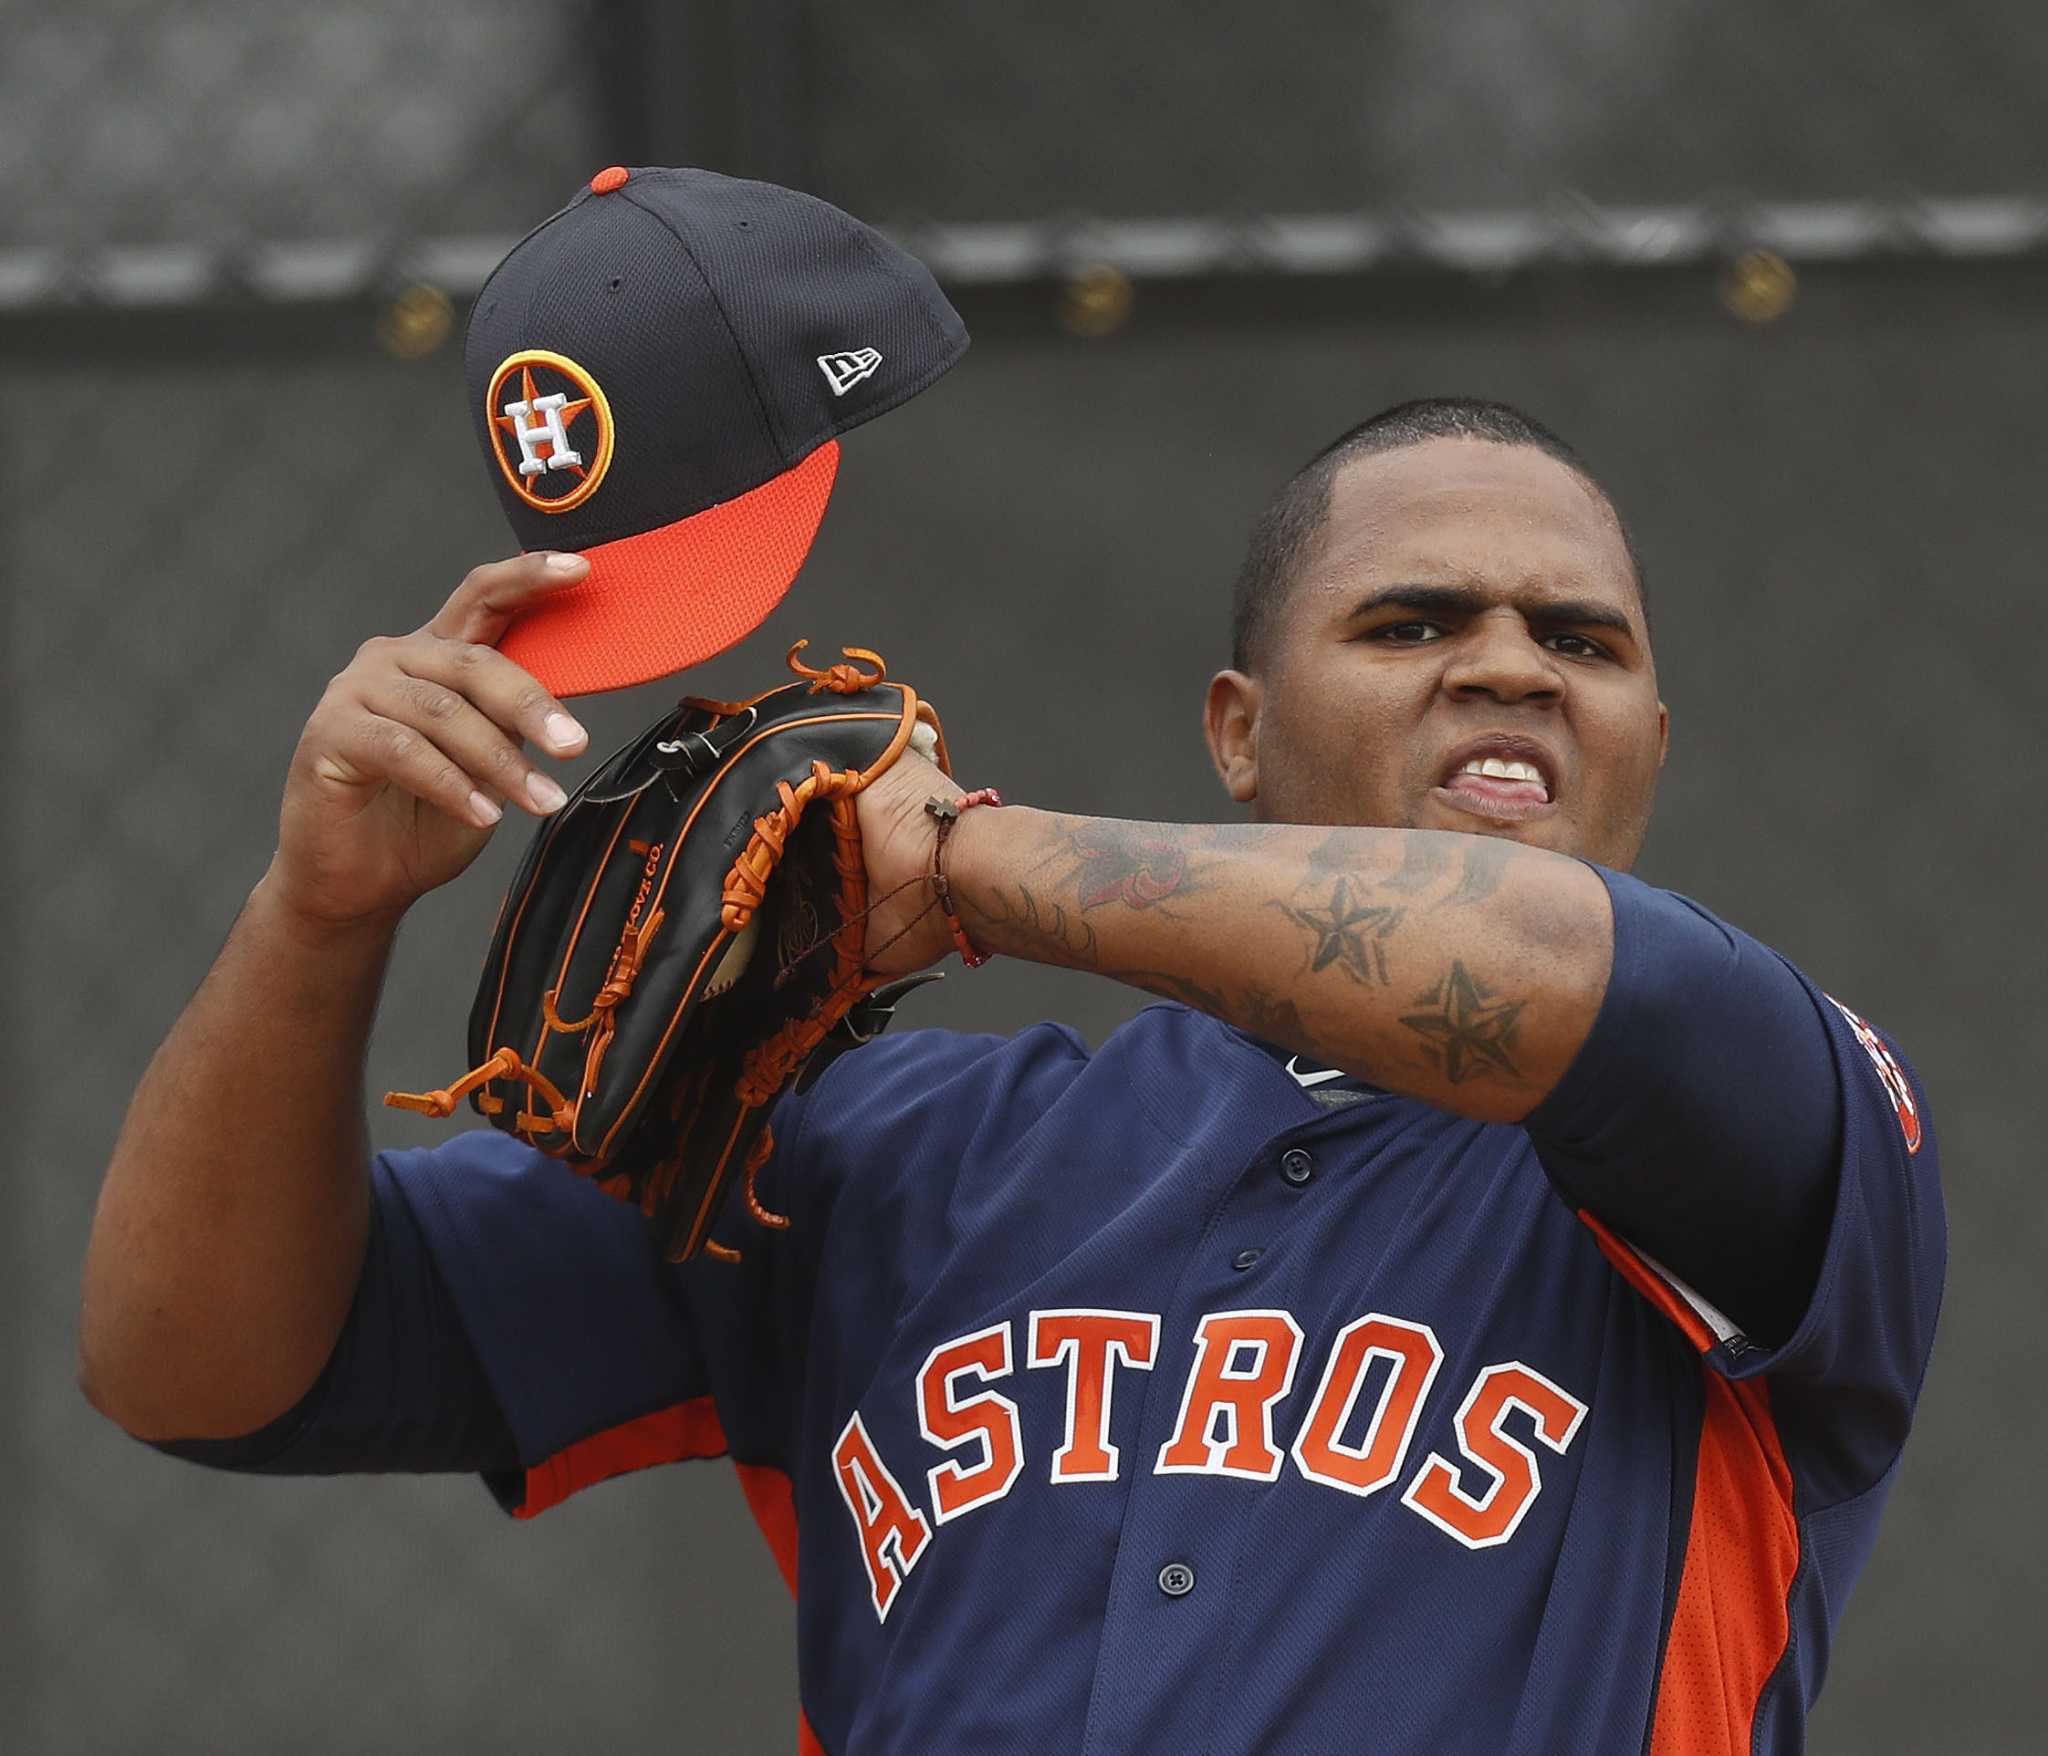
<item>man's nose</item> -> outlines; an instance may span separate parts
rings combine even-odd
[[[1460,699],[1485,696],[1504,702],[1547,704],[1563,698],[1565,677],[1553,654],[1540,644],[1527,624],[1518,615],[1504,613],[1477,617],[1458,639],[1443,678],[1445,691]]]

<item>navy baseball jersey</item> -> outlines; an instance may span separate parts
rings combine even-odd
[[[1930,1349],[1945,1259],[1934,1144],[1918,1083],[1888,1042],[1770,951],[1677,896],[1604,872],[1616,912],[1615,970],[1591,1036],[1558,1089],[1520,1126],[1478,1124],[1313,1066],[1181,1005],[1152,1005],[1095,1050],[1054,1024],[1004,1037],[909,1031],[844,1056],[781,1110],[763,1196],[794,1223],[769,1234],[734,1209],[720,1233],[745,1259],[664,1265],[639,1218],[541,1155],[491,1131],[378,1160],[376,1233],[355,1311],[326,1376],[292,1416],[247,1441],[172,1449],[239,1468],[476,1468],[520,1518],[617,1473],[684,1458],[730,1457],[797,1601],[803,1749],[833,1752],[1733,1752],[1798,1750],[1846,1594],[1869,1553]]]

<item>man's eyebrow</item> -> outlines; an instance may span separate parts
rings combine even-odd
[[[1355,619],[1391,607],[1429,614],[1469,616],[1487,608],[1493,600],[1492,595],[1470,586],[1405,583],[1386,587],[1366,595],[1353,605],[1348,618]],[[1636,625],[1625,613],[1604,602],[1581,598],[1545,599],[1515,604],[1532,623],[1548,626],[1597,626],[1637,637]]]

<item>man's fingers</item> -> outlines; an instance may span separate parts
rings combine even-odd
[[[587,744],[587,733],[566,708],[529,673],[490,646],[436,638],[423,634],[396,643],[389,655],[396,672],[412,679],[441,686],[466,700],[515,740],[529,740],[555,756],[578,754]],[[389,676],[387,669],[371,674]]]
[[[558,552],[535,552],[476,567],[460,584],[423,631],[447,640],[494,645],[517,614],[550,592],[576,585],[588,576],[589,564],[581,556]]]
[[[428,627],[408,636],[371,638],[330,688],[330,699],[308,730],[328,728],[313,740],[317,771],[338,782],[384,781],[460,820],[483,828],[498,820],[503,800],[543,817],[563,806],[567,794],[524,750],[528,740],[555,757],[574,756],[588,744],[587,732],[533,676],[488,644],[522,605],[587,575],[587,564],[575,557],[534,553],[474,570]]]
[[[384,671],[365,681],[360,703],[371,715],[414,732],[466,776],[470,786],[494,800],[509,800],[536,815],[547,815],[567,801],[563,788],[529,759],[519,742],[463,695],[444,683],[401,672]]]
[[[356,712],[316,765],[327,778],[360,785],[365,780],[384,780],[454,818],[480,828],[489,828],[503,814],[489,796],[462,767],[450,759],[433,741],[407,725],[367,712]]]

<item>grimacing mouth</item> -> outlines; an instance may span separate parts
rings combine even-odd
[[[1559,801],[1561,762],[1555,752],[1542,741],[1524,734],[1497,732],[1470,738],[1453,747],[1441,766],[1436,785],[1447,789],[1469,763],[1491,758],[1502,762],[1526,764],[1536,770],[1550,804]]]

